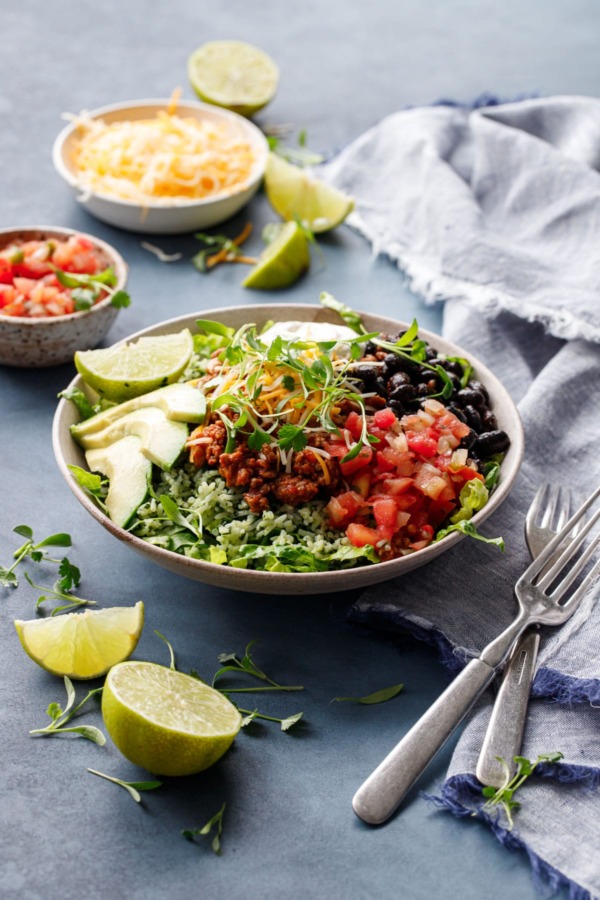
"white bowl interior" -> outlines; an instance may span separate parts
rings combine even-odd
[[[54,451],[60,469],[73,493],[90,514],[118,539],[131,545],[133,549],[173,572],[206,583],[234,589],[261,593],[310,594],[349,590],[388,580],[425,564],[465,538],[457,532],[409,556],[346,570],[317,573],[272,573],[237,569],[192,559],[155,547],[112,523],[87,496],[72,477],[67,467],[71,464],[85,467],[84,454],[71,437],[69,427],[79,419],[73,404],[60,400],[54,419],[53,436]],[[480,362],[461,348],[432,333],[421,330],[420,335],[444,354],[468,358],[473,364],[475,375],[488,388],[492,408],[498,420],[498,426],[510,435],[511,445],[502,464],[500,481],[486,506],[474,516],[473,522],[478,525],[494,512],[507,496],[519,471],[524,449],[524,436],[519,414],[509,394],[495,375]],[[255,322],[259,327],[270,319],[277,321],[324,321],[339,322],[337,314],[318,306],[290,304],[203,310],[194,315],[185,315],[150,327],[131,336],[130,340],[146,335],[158,335],[179,331],[186,327],[195,332],[197,318],[213,319],[236,328],[247,322]],[[364,324],[369,331],[392,333],[409,326],[405,323],[361,312]],[[82,380],[78,376],[71,384],[82,388]]]

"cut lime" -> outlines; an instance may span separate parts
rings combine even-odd
[[[278,85],[279,71],[272,59],[263,51],[247,43],[230,40],[223,40],[205,43],[192,53],[188,60],[188,77],[198,97],[203,101],[226,108],[245,116],[251,116],[272,100]]]
[[[192,774],[204,770],[216,762],[229,748],[241,726],[241,716],[235,706],[219,692],[191,676],[149,662],[128,662],[115,666],[110,670],[104,686],[102,698],[102,711],[106,727],[115,744],[127,759],[157,775],[180,776]]]
[[[268,198],[274,209],[286,220],[296,220],[315,233],[326,232],[341,224],[354,207],[354,199],[339,190],[313,177],[305,170],[287,162],[275,154],[270,154],[265,175],[265,187]]]
[[[15,626],[22,645],[27,654],[40,666],[53,674],[83,680],[102,676],[114,665],[128,659],[138,643],[144,623],[144,605],[140,600],[134,607],[118,607],[70,613],[54,617],[24,621],[15,619]]]
[[[152,337],[142,337],[133,343],[121,343],[105,349],[82,351],[77,351],[74,359],[76,368],[88,385],[106,399],[119,403],[174,382],[178,379],[183,372],[193,352],[193,339],[189,330],[185,329],[179,333]]]
[[[285,287],[295,282],[310,266],[310,255],[307,239],[301,227],[295,222],[287,222],[281,229],[277,237],[272,240],[261,254],[256,265],[252,268],[242,283],[244,287],[267,290]]]

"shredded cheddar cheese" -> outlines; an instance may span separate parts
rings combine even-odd
[[[229,129],[208,120],[199,121],[192,117],[181,118],[170,111],[159,111],[155,118],[107,123],[100,119],[91,119],[83,115],[74,118],[79,130],[71,158],[80,186],[86,192],[97,192],[144,204],[177,200],[194,200],[235,192],[250,176],[256,158],[250,143]]]

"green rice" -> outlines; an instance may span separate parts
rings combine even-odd
[[[149,500],[138,509],[136,519],[130,529],[132,533],[155,545],[193,558],[236,567],[276,571],[323,571],[353,566],[361,562],[379,561],[372,547],[357,548],[352,545],[344,534],[329,525],[325,511],[325,502],[317,500],[295,507],[285,505],[257,514],[251,512],[240,490],[227,487],[224,478],[214,469],[198,469],[189,462],[169,472],[160,472],[153,486]],[[166,510],[160,499],[164,494],[176,505],[177,511],[165,500]]]

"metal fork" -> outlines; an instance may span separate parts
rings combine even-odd
[[[536,663],[540,639],[539,629],[535,626],[527,629],[517,642],[506,665],[500,686],[495,701],[476,769],[476,775],[481,784],[498,787],[505,783],[506,771],[499,759],[503,759],[511,774],[516,774],[517,766],[513,758],[520,753],[525,726],[529,699]],[[525,537],[531,555],[534,560],[565,525],[569,517],[572,504],[570,492],[562,486],[546,484],[539,488],[527,513],[525,524]]]
[[[600,509],[588,519],[574,539],[569,540],[573,529],[600,495],[600,486],[583,504],[520,577],[514,588],[519,607],[517,616],[509,626],[483,650],[479,658],[473,659],[367,779],[355,794],[352,805],[356,814],[369,824],[380,824],[388,819],[400,804],[408,792],[493,679],[497,668],[504,662],[518,638],[528,626],[534,623],[557,626],[567,621],[600,573],[600,560],[596,560],[592,568],[578,585],[573,585],[583,573],[600,541],[600,534],[596,535],[574,561],[586,537],[600,517]],[[574,590],[568,596],[567,591],[574,586]]]

